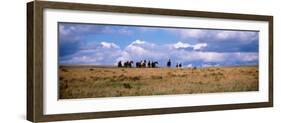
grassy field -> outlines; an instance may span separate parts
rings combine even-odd
[[[218,92],[229,92],[252,91],[258,91],[258,66],[223,67],[196,68],[198,69],[187,68],[180,69],[172,68],[105,68],[90,66],[60,66],[59,71],[59,98],[62,99],[87,98],[104,97],[134,96],[156,95],[177,94],[209,93]]]

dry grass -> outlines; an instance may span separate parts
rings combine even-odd
[[[225,67],[220,67],[204,68],[194,69],[188,68],[184,69],[168,68],[100,68],[88,66],[78,67],[80,66],[60,66],[59,73],[59,99],[87,98],[102,97],[134,96],[153,95],[180,94],[205,93],[222,92],[254,91],[258,91],[258,66]]]

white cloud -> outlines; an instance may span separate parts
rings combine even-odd
[[[186,43],[179,42],[175,44],[174,43],[174,48],[178,49],[181,48],[187,48],[192,47],[190,44]]]
[[[215,35],[214,35],[216,39],[219,39],[217,40],[221,41],[229,39],[240,39],[237,41],[247,42],[252,41],[258,38],[257,32],[250,32],[234,31],[217,31],[219,32],[215,33]]]
[[[232,54],[235,56],[232,58],[236,58],[241,60],[242,61],[246,62],[258,60],[258,53],[250,53],[252,52],[248,53],[243,53],[240,52]]]
[[[121,55],[122,51],[119,46],[113,43],[107,42],[102,42],[96,46],[92,46],[92,44],[89,44],[80,49],[79,51],[71,55],[65,56],[61,58],[60,63],[63,64],[87,64],[106,65],[112,65],[113,60],[114,61]]]
[[[137,41],[133,41],[130,45],[129,43],[128,47],[133,46],[135,46],[147,48],[152,48],[156,46],[154,43],[150,43],[145,41],[139,40],[135,40]]]
[[[202,67],[217,67],[221,65],[218,64],[213,64],[215,65],[209,64],[202,64]]]
[[[137,41],[134,41],[125,48],[124,51],[131,54],[132,55],[144,55],[149,54],[148,48],[149,49],[151,49],[154,45],[155,44],[151,44],[147,42],[139,40],[135,40]]]
[[[199,50],[205,47],[207,47],[207,43],[200,43],[193,45],[193,47],[194,50]]]
[[[228,63],[245,62],[251,62],[258,61],[258,53],[252,52],[231,52],[227,53],[217,52],[207,52],[193,51],[191,52],[182,52],[184,53],[174,52],[179,55],[177,55],[178,59],[180,59],[183,61],[191,61],[189,62],[196,61],[209,62],[224,63]]]
[[[122,51],[121,54],[116,60],[114,64],[116,64],[118,61],[122,61],[133,60],[128,52],[124,51]]]
[[[246,42],[246,43],[254,41],[257,39],[258,39],[258,32],[250,31],[238,31],[226,30],[224,31],[220,30],[196,29],[177,29],[179,30],[174,30],[174,33],[179,34],[182,39],[183,40],[187,39],[194,38],[198,40],[211,41],[229,41],[232,39],[236,39],[236,41],[242,42]]]
[[[120,47],[113,43],[103,42],[101,42],[102,49],[103,48],[120,48]]]
[[[215,37],[216,35],[216,38],[224,40],[226,39],[233,38],[238,35],[237,34],[237,33],[230,31],[221,31],[218,33],[216,33]]]
[[[226,54],[222,53],[213,52],[209,52],[193,51],[189,51],[179,50],[181,51],[175,50],[170,53],[170,56],[173,56],[173,59],[178,59],[178,61],[183,62],[185,61],[186,62],[203,61],[201,62],[221,62],[225,60],[226,60],[225,57]]]
[[[132,54],[131,55],[137,56],[144,55],[142,56],[149,54],[149,51],[139,46],[131,45],[130,45],[125,48],[125,52]]]
[[[121,60],[123,61],[130,60],[138,61],[146,59],[147,60],[154,60],[160,58],[166,58],[166,54],[162,51],[166,49],[167,48],[163,48],[163,46],[158,45],[144,41],[140,40],[135,40],[137,41],[134,41],[126,47],[124,49],[121,54],[119,58],[117,58],[118,61]]]
[[[100,25],[76,24],[66,23],[63,23],[59,24],[59,30],[60,42],[65,43],[81,42],[81,41],[85,35],[105,34],[112,34],[117,33],[123,35],[131,35],[133,32],[127,28],[125,27],[117,29],[113,29],[111,25],[106,26],[104,25]]]
[[[179,42],[173,45],[173,47],[177,49],[184,48],[192,48],[194,50],[199,50],[205,47],[207,47],[207,43],[200,43],[193,45],[192,45],[188,43]]]
[[[191,64],[189,64],[184,67],[188,68],[192,68],[194,66]]]

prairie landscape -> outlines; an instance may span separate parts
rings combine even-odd
[[[93,98],[102,97],[138,96],[159,95],[184,94],[206,93],[227,92],[258,91],[258,66],[244,66],[222,67],[189,68],[128,68],[108,67],[86,66],[68,66],[59,66],[59,99]]]
[[[196,27],[196,23],[193,28],[181,27],[158,26],[153,24],[149,26],[143,25],[127,25],[86,23],[58,22],[58,75],[59,99],[95,98],[108,97],[139,96],[162,95],[189,94],[257,91],[259,87],[258,82],[259,73],[258,69],[259,63],[259,31],[253,30],[238,30],[229,28],[225,29],[219,28],[210,28]]]

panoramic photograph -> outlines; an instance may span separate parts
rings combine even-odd
[[[236,92],[258,91],[259,69],[259,32],[250,30],[236,30],[218,29],[167,27],[163,27],[128,25],[120,25],[81,23],[58,22],[58,85],[59,95],[58,99],[71,99],[90,98],[113,97],[136,96],[170,95],[185,94],[219,93]]]

